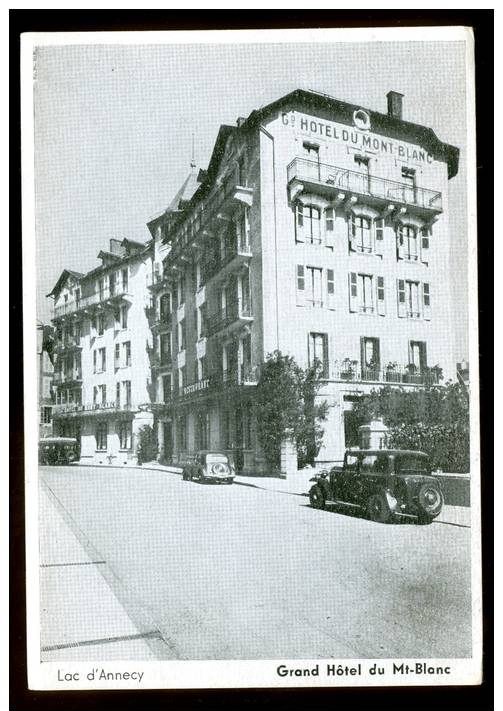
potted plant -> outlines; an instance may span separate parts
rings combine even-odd
[[[417,366],[413,363],[409,363],[406,367],[406,372],[403,377],[404,382],[415,383],[419,382],[418,374],[418,370]]]

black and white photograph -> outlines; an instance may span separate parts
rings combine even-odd
[[[101,689],[473,685],[482,681],[482,641],[473,34],[464,27],[26,34],[22,38],[23,233],[28,663],[30,688],[41,690]]]

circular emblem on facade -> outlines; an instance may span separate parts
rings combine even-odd
[[[361,109],[359,109],[353,112],[353,122],[356,127],[363,130],[369,130],[371,126],[370,121],[370,117],[367,112]]]

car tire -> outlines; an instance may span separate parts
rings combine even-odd
[[[390,521],[392,517],[392,512],[384,494],[378,493],[369,497],[367,504],[367,512],[370,519],[375,522],[386,523]]]
[[[424,513],[417,515],[417,524],[420,525],[428,525],[432,523],[434,519],[435,518]]]
[[[418,495],[418,523],[431,523],[436,516],[438,516],[442,509],[444,501],[442,492],[439,488],[429,483],[421,485]]]
[[[182,478],[185,482],[186,481],[190,480],[190,475],[185,471],[184,470],[182,474]]]
[[[321,487],[314,485],[309,492],[309,497],[311,506],[316,509],[325,509],[325,497]]]

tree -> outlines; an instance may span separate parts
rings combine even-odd
[[[316,394],[321,384],[321,366],[318,362],[306,370],[302,369],[291,356],[284,355],[277,350],[268,355],[262,368],[256,391],[255,403],[258,438],[268,465],[271,469],[276,471],[280,468],[281,444],[287,437],[292,437],[296,443],[300,468],[313,462],[321,445],[323,430],[320,423],[325,420],[328,407],[326,403],[316,403]]]
[[[140,464],[155,460],[158,453],[158,444],[156,431],[151,425],[146,425],[141,427],[138,433],[138,439],[137,454],[138,464]]]
[[[470,426],[469,419],[469,404],[465,388],[459,383],[450,382],[445,385],[438,385],[410,391],[400,388],[385,387],[362,397],[355,405],[353,412],[356,421],[362,425],[379,416],[390,429],[388,443],[390,447],[416,449],[424,451],[429,454],[433,467],[452,472],[468,472],[470,464],[469,447]]]

